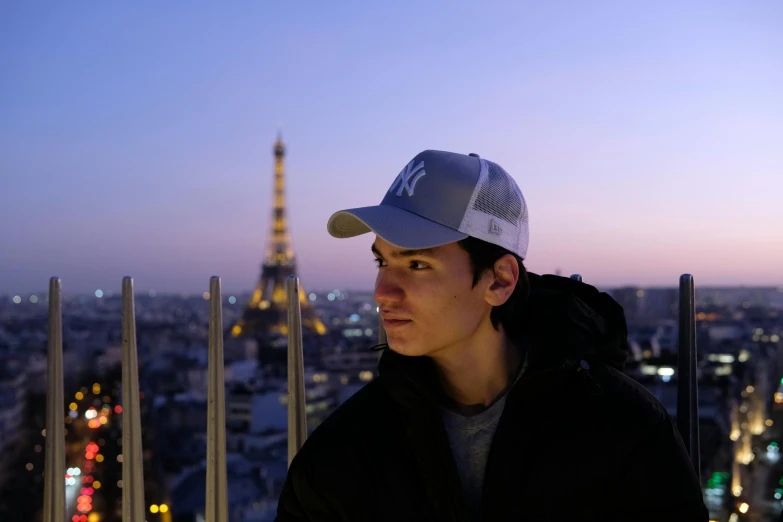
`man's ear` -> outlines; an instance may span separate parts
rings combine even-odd
[[[501,306],[508,300],[516,287],[519,277],[520,271],[518,263],[515,257],[510,254],[506,254],[495,262],[493,269],[492,280],[485,292],[485,299],[491,306]]]

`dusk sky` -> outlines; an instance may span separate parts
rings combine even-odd
[[[221,275],[226,292],[250,291],[255,286],[270,227],[273,180],[272,144],[280,128],[286,141],[289,223],[304,289],[371,289],[376,269],[370,251],[371,235],[341,241],[328,236],[325,223],[335,210],[377,204],[402,167],[425,148],[476,153],[501,165],[516,179],[529,205],[531,239],[526,266],[535,273],[580,272],[593,285],[676,286],[680,273],[693,273],[697,285],[783,285],[783,4],[780,0],[659,2],[387,2],[255,2],[1,2],[0,7],[0,295],[46,291],[49,276],[61,276],[65,292],[120,291],[122,275],[134,276],[137,291],[196,292],[207,290],[209,275]]]

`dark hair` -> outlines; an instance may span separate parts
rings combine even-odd
[[[498,325],[503,325],[505,332],[513,338],[520,326],[522,318],[522,311],[528,298],[530,290],[530,281],[522,260],[519,256],[501,247],[470,236],[468,238],[458,241],[458,245],[468,253],[473,267],[473,287],[477,284],[483,274],[487,270],[493,270],[495,262],[506,254],[511,254],[516,259],[519,266],[519,276],[517,284],[509,299],[502,305],[493,307],[490,314],[490,319],[494,328],[498,331]]]

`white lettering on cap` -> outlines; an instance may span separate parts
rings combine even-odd
[[[414,161],[412,160],[398,175],[388,191],[391,192],[400,184],[399,188],[395,195],[402,196],[403,189],[407,192],[409,197],[413,196],[416,183],[426,174],[424,167],[424,162],[420,160],[419,165],[413,166]]]

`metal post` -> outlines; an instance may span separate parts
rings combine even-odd
[[[228,518],[225,413],[224,363],[222,310],[221,279],[214,275],[210,280],[210,303],[208,369],[209,376],[208,393],[208,403],[206,504],[205,521],[210,522],[227,522]]]
[[[679,337],[678,370],[677,425],[698,477],[700,473],[700,458],[698,400],[697,351],[696,342],[695,311],[695,289],[693,276],[689,274],[684,274],[680,277],[679,288]]]
[[[143,481],[143,465],[141,431],[137,350],[133,280],[130,276],[122,279],[122,408],[122,454],[123,458],[122,477],[122,522],[145,522],[145,511]]]
[[[64,413],[63,365],[62,342],[62,304],[60,279],[54,277],[50,279],[49,292],[48,340],[47,373],[45,463],[44,476],[44,522],[63,522],[65,517],[65,470]]]
[[[570,276],[570,279],[576,280],[577,281],[582,282],[582,276],[578,274],[574,274]]]
[[[288,326],[288,466],[304,443],[307,437],[303,359],[303,348],[301,310],[299,299],[299,278],[292,274],[287,280]]]

